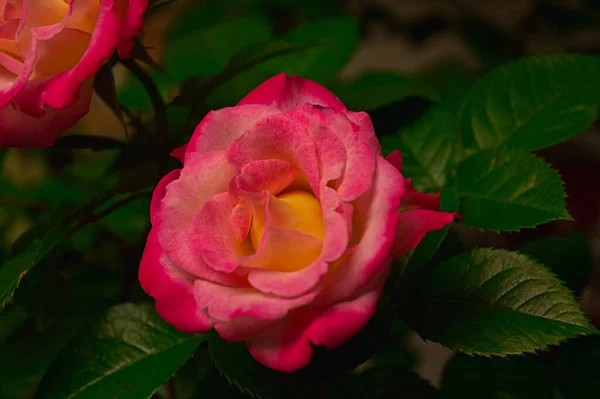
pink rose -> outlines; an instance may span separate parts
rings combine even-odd
[[[227,341],[245,341],[251,354],[261,363],[275,370],[290,372],[307,365],[312,355],[312,344],[334,348],[353,337],[372,316],[390,268],[392,258],[414,247],[428,231],[441,228],[452,221],[454,215],[437,211],[437,197],[418,193],[410,188],[397,169],[401,160],[398,153],[392,154],[390,162],[384,159],[369,116],[363,112],[351,112],[328,90],[314,82],[280,74],[263,83],[234,107],[210,112],[198,126],[187,147],[173,152],[185,165],[164,177],[155,189],[150,210],[152,226],[139,271],[140,284],[156,301],[157,313],[183,332],[203,332],[213,328]]]
[[[0,0],[0,146],[12,146],[27,147],[52,145],[57,135],[74,124],[88,112],[92,91],[92,79],[104,62],[108,60],[117,48],[120,57],[127,57],[133,45],[132,38],[141,33],[143,14],[149,5],[147,0]]]

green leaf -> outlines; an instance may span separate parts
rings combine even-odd
[[[50,364],[86,323],[102,314],[111,302],[115,300],[120,288],[117,275],[94,268],[94,264],[83,265],[83,255],[67,251],[62,257],[57,255],[45,261],[51,263],[35,269],[25,277],[14,299],[14,305],[27,312],[25,322],[9,336],[0,349],[0,364],[11,364],[10,368],[0,373],[0,398],[22,398],[25,393],[33,393],[37,385]]]
[[[60,223],[48,229],[42,236],[33,240],[26,250],[16,255],[10,259],[0,267],[0,308],[2,308],[15,292],[24,276],[36,265],[43,259],[65,235],[67,232],[67,225]]]
[[[36,398],[99,398],[108,397],[131,398],[148,398],[187,361],[199,345],[205,340],[205,336],[185,334],[178,331],[163,320],[157,315],[150,304],[122,304],[109,309],[106,314],[69,345],[53,363],[41,382]]]
[[[313,80],[323,83],[329,82],[346,64],[350,59],[358,44],[359,36],[357,23],[354,18],[346,17],[332,19],[305,24],[285,35],[284,39],[290,43],[301,44],[317,43],[322,44],[302,54],[292,54],[283,59],[274,61],[270,66],[274,72],[276,67],[285,67],[276,72],[285,72],[289,74],[296,74],[304,78]]]
[[[561,54],[529,57],[503,66],[495,70],[475,84],[465,100],[459,121],[459,125],[465,137],[467,146],[482,149],[496,148],[502,144],[524,148],[530,150],[539,149],[565,140],[587,129],[596,119],[600,103],[598,95],[600,88],[600,58],[593,56]]]
[[[413,185],[417,190],[439,192],[446,184],[447,178],[450,173],[453,154],[459,150],[454,121],[455,120],[451,113],[443,107],[436,106],[415,123],[406,129],[393,136],[387,136],[383,138],[382,143],[385,153],[398,149],[403,153],[403,175],[412,178]]]
[[[546,372],[539,360],[532,356],[523,356],[504,358],[487,358],[462,354],[456,354],[447,364],[442,378],[441,389],[444,397],[451,398],[477,399],[482,398],[499,399],[510,398],[519,399],[542,398],[554,398],[554,390],[552,380]]]
[[[582,233],[577,233],[565,236],[554,236],[546,237],[536,240],[527,242],[518,247],[519,251],[536,259],[556,273],[558,278],[565,282],[566,286],[572,290],[576,296],[580,296],[585,286],[589,281],[591,277],[592,260],[590,250],[586,240]]]
[[[488,249],[478,249],[460,255],[438,266],[418,288],[399,306],[400,319],[408,324],[425,339],[435,341],[452,349],[470,354],[499,355],[521,354],[543,349],[580,334],[587,334],[593,331],[572,294],[547,269],[523,255],[502,250]]]
[[[336,94],[345,104],[350,109],[367,111],[399,101],[410,96],[424,96],[433,99],[437,99],[436,95],[431,89],[427,88],[416,78],[404,76],[393,72],[377,71],[370,71],[351,81],[339,84],[334,90]]]
[[[230,106],[240,100],[253,89],[269,78],[283,72],[289,75],[296,75],[323,83],[329,83],[348,61],[356,48],[358,41],[358,28],[355,20],[351,18],[337,18],[329,20],[308,23],[282,37],[275,40],[276,43],[284,43],[289,46],[304,48],[304,50],[281,55],[250,69],[221,87],[219,91],[213,94],[208,101],[210,107]]]
[[[163,62],[168,75],[179,82],[196,75],[219,73],[224,69],[234,54],[246,47],[271,40],[274,35],[265,17],[258,15],[228,19],[201,30],[195,30],[180,38],[167,47]]]
[[[201,75],[197,78],[188,80],[182,85],[180,94],[173,100],[172,105],[177,106],[185,106],[190,105],[197,106],[201,104],[217,90],[224,86],[228,87],[227,82],[233,80],[243,73],[272,60],[296,52],[302,52],[316,45],[300,44],[293,44],[280,40],[275,40],[268,43],[249,47],[235,54],[230,60],[226,68],[220,73],[212,77]],[[214,93],[218,96],[220,93]]]
[[[481,152],[469,158],[458,167],[457,174],[457,183],[461,204],[460,212],[463,216],[466,224],[483,229],[513,231],[557,219],[570,219],[564,201],[565,194],[560,177],[552,168],[541,159],[522,149],[502,147],[498,149]]]

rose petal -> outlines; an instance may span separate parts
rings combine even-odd
[[[331,107],[338,110],[345,110],[346,108],[342,102],[332,93],[318,83],[295,76],[290,76],[282,73],[269,79],[261,84],[240,101],[237,105],[256,104],[262,104],[276,107],[283,111],[291,109],[299,105],[307,103],[327,107]]]
[[[193,293],[193,279],[180,273],[174,275],[174,267],[163,253],[160,247],[155,229],[151,229],[141,261],[139,272],[139,279],[143,289],[156,300],[156,311],[168,322],[183,332],[193,333],[204,332],[212,328],[213,322],[204,311],[197,306]]]
[[[226,160],[224,150],[189,158],[188,164],[182,170],[179,178],[168,185],[159,216],[154,221],[161,245],[168,256],[178,267],[193,275],[223,284],[237,286],[243,283],[238,276],[218,272],[208,266],[199,254],[193,251],[195,244],[194,239],[191,235],[194,218],[207,200],[217,194],[226,192],[229,181],[238,172]]]
[[[251,162],[243,166],[239,174],[235,179],[235,189],[245,192],[260,193],[267,191],[273,195],[277,195],[292,183],[296,177],[298,172],[294,166],[288,162],[276,159],[265,159]]]
[[[326,128],[338,137],[344,146],[345,156],[345,166],[342,179],[337,188],[337,192],[344,201],[353,201],[370,188],[375,167],[376,152],[374,151],[368,138],[361,130],[360,127],[350,121],[345,114],[330,108],[325,109],[309,105],[306,105],[294,111],[292,111],[305,115],[303,116],[314,124],[317,120],[317,126]]]
[[[396,230],[396,239],[394,247],[394,257],[398,257],[415,247],[423,238],[428,232],[440,229],[451,223],[455,215],[451,213],[442,212],[425,209],[414,209],[409,211],[400,212],[398,219]]]
[[[113,0],[102,0],[98,14],[96,27],[90,41],[90,45],[77,65],[71,69],[60,74],[50,81],[41,98],[40,107],[46,104],[55,109],[62,109],[74,102],[82,81],[89,77],[94,76],[100,68],[112,55],[120,40],[123,23]]]
[[[175,169],[167,174],[162,178],[154,189],[150,204],[150,220],[153,225],[158,218],[161,210],[162,205],[162,201],[166,193],[166,187],[172,182],[178,179],[181,173],[181,169]]]
[[[195,280],[194,286],[195,299],[201,309],[206,309],[209,316],[221,321],[227,321],[246,316],[260,319],[273,320],[279,319],[285,316],[289,310],[302,306],[310,302],[314,298],[315,294],[311,293],[295,298],[282,298],[274,296],[266,295],[257,291],[253,288],[240,288],[228,287],[201,280]]]
[[[406,192],[401,201],[400,210],[405,210],[417,208],[433,210],[438,210],[440,205],[440,199],[439,201],[440,194],[429,194],[423,193],[418,191],[413,188],[411,183],[411,179],[405,179],[406,185]]]
[[[217,111],[212,111],[207,114],[196,128],[187,146],[186,152],[195,153],[205,153],[220,150],[225,150],[233,141],[241,136],[257,122],[267,116],[281,112],[274,108],[261,105],[248,105],[221,109]]]
[[[43,116],[39,117],[30,116],[23,112],[14,104],[10,104],[0,108],[0,146],[5,147],[44,147],[51,146],[54,142],[56,136],[74,124],[85,115],[89,110],[92,93],[93,82],[89,78],[83,85],[77,101],[65,110],[59,111],[50,108],[46,110]],[[15,103],[21,102],[19,96],[15,99]]]
[[[374,127],[371,119],[369,115],[365,112],[359,112],[345,111],[344,113],[347,118],[360,128],[361,134],[362,136],[366,137],[372,148],[375,151],[376,155],[381,155],[382,152],[380,143],[375,133]]]
[[[322,277],[326,274],[329,269],[327,262],[319,259],[312,264],[302,269],[291,272],[282,272],[273,270],[255,269],[250,269],[247,277],[250,284],[258,290],[266,294],[271,294],[286,298],[294,298],[303,295],[316,288]]]
[[[385,156],[386,161],[387,161],[391,164],[400,172],[402,171],[402,155],[400,151],[399,150],[395,150],[386,157]]]
[[[284,114],[267,116],[257,123],[242,136],[233,142],[227,150],[227,156],[230,162],[239,168],[254,161],[270,159],[276,159],[288,162],[298,169],[306,178],[316,196],[318,196],[319,184],[319,173],[315,145],[308,134],[304,126]]]
[[[124,59],[129,57],[131,49],[133,48],[133,38],[141,34],[143,29],[143,17],[148,7],[149,0],[128,0],[128,7],[125,16],[123,29],[121,33],[121,37],[118,46],[118,54],[120,58]]]
[[[201,255],[209,266],[216,270],[228,273],[232,272],[238,267],[238,259],[253,252],[250,245],[240,241],[234,232],[230,223],[230,216],[235,205],[230,194],[226,192],[217,195],[205,202],[201,209],[194,218],[189,235],[190,245],[193,253]]]
[[[354,251],[345,261],[326,276],[323,281],[325,287],[317,300],[321,303],[334,303],[349,297],[363,285],[371,281],[377,273],[388,268],[391,262],[391,252],[396,234],[396,225],[400,200],[405,191],[404,182],[399,172],[390,164],[379,156],[372,186],[369,192],[364,194],[354,202],[354,213],[362,232],[362,236]]]
[[[329,349],[334,348],[344,343],[351,338],[367,323],[374,313],[379,296],[379,290],[372,290],[352,300],[337,303],[331,307],[301,310],[290,314],[288,319],[281,320],[250,339],[247,344],[249,350],[253,357],[264,365],[272,369],[283,372],[292,372],[309,364],[313,350],[313,345],[324,345]]]

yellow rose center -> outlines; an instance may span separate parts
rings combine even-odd
[[[310,193],[303,191],[291,191],[280,195],[271,199],[270,207],[271,211],[271,226],[276,227],[285,228],[299,231],[306,234],[320,239],[324,239],[324,229],[320,205],[317,199]],[[251,227],[251,238],[254,249],[257,249],[264,232],[265,219],[263,215],[255,214]]]
[[[270,198],[269,206],[270,224],[273,227],[283,228],[300,232],[320,240],[324,239],[324,228],[320,205],[315,196],[308,192],[298,190],[284,193]],[[306,246],[301,243],[288,242],[285,246],[280,245],[270,249],[272,265],[265,265],[263,267],[289,271],[298,270],[314,262],[320,254],[321,246],[310,245]],[[250,236],[253,249],[257,250],[265,232],[265,212],[256,208],[250,230]]]

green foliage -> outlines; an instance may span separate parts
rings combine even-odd
[[[295,30],[291,31],[282,37],[275,39],[277,43],[284,43],[288,45],[306,47],[306,50],[283,55],[264,62],[248,70],[225,84],[208,99],[208,106],[223,106],[235,104],[254,88],[267,79],[275,75],[283,72],[289,75],[295,75],[325,83],[331,81],[350,58],[356,47],[358,38],[356,23],[352,18],[338,18],[337,19],[321,21],[306,24]]]
[[[597,93],[600,89],[600,57],[562,54],[537,56],[522,59],[498,68],[476,83],[467,96],[463,105],[459,122],[462,133],[465,137],[465,144],[482,149],[492,149],[504,144],[534,150],[558,143],[584,131],[596,120],[600,103]]]
[[[257,396],[263,398],[269,398],[298,397],[297,387],[288,386],[285,382],[291,382],[295,385],[292,377],[281,374],[267,368],[257,363],[255,359],[251,356],[243,342],[235,343],[230,343],[222,339],[214,332],[208,334],[208,342],[211,359],[220,373],[228,380],[230,384],[235,385],[242,392],[246,392],[253,396]]]
[[[18,398],[33,392],[51,363],[67,345],[79,332],[84,325],[102,313],[116,297],[119,290],[118,275],[97,270],[90,264],[86,265],[88,269],[81,271],[71,270],[82,266],[83,256],[77,256],[71,252],[50,261],[46,260],[44,267],[37,268],[25,277],[12,305],[2,313],[17,314],[10,320],[5,319],[0,322],[0,331],[7,327],[6,321],[14,323],[6,333],[5,341],[0,336],[0,363],[12,365],[0,374],[0,398]]]
[[[369,111],[398,101],[410,96],[424,96],[433,99],[437,99],[437,94],[431,89],[414,77],[408,77],[393,72],[377,71],[370,71],[351,81],[342,83],[337,86],[333,89],[336,94],[344,103],[349,109],[356,110]]]
[[[565,194],[560,177],[552,168],[541,159],[521,149],[503,147],[496,150],[483,151],[467,159],[457,170],[457,187],[461,202],[460,212],[463,216],[466,224],[483,229],[513,231],[557,219],[569,219],[570,217],[565,207]]]
[[[213,74],[218,73],[226,67],[231,57],[246,47],[269,41],[273,38],[273,33],[264,17],[260,15],[251,15],[226,20],[202,29],[197,29],[180,38],[167,47],[163,62],[167,73],[179,83],[186,79],[201,74]],[[252,31],[251,35],[244,33]]]
[[[534,352],[581,334],[588,334],[593,331],[572,294],[547,269],[523,255],[502,250],[478,249],[460,255],[439,265],[399,306],[400,317],[425,339],[438,342],[452,349],[470,354],[497,355],[501,356]]]
[[[443,107],[438,106],[433,108],[415,123],[406,129],[393,136],[385,136],[382,141],[382,146],[385,152],[389,153],[397,149],[401,151],[403,159],[403,175],[412,179],[413,186],[417,189],[423,191],[439,192],[446,184],[449,173],[452,169],[453,155],[460,150],[460,142],[457,138],[455,128],[455,120],[449,111]]]
[[[117,396],[123,398],[147,398],[161,386],[193,353],[206,338],[201,335],[192,335],[179,332],[159,317],[150,304],[122,304],[109,309],[104,316],[84,332],[63,351],[44,376],[35,398],[93,398]]]
[[[59,223],[54,226],[45,226],[42,236],[33,240],[26,250],[16,255],[7,261],[0,269],[0,308],[4,306],[11,297],[19,285],[24,276],[45,257],[66,234],[68,230],[66,225]]]

